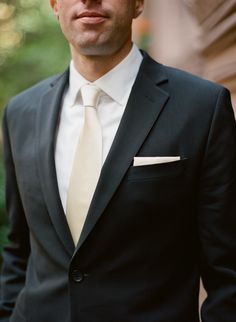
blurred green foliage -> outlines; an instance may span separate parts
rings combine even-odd
[[[34,84],[40,80],[56,73],[63,71],[69,63],[70,57],[67,43],[63,37],[56,18],[54,16],[47,0],[1,0],[0,5],[0,111],[1,115],[8,100],[17,93]],[[0,252],[6,241],[7,227],[7,222],[4,204],[4,175],[2,158],[0,153]]]
[[[7,40],[2,39],[2,46],[0,45],[0,109],[4,106],[10,97],[44,78],[64,70],[69,61],[69,52],[67,44],[61,32],[57,21],[54,16],[47,0],[12,0],[6,2],[10,7],[10,2],[14,10],[12,15],[7,19],[0,21],[0,28],[3,24],[1,34],[7,33]],[[12,36],[13,41],[9,41]]]

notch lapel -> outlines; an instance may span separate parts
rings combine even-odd
[[[37,158],[39,170],[39,174],[42,188],[49,215],[60,240],[69,254],[72,255],[74,250],[74,246],[63,208],[61,203],[58,186],[56,173],[54,153],[55,153],[55,147],[56,137],[61,107],[61,102],[65,88],[68,83],[68,70],[52,85],[52,87],[43,97],[38,110],[37,119],[37,145],[36,149],[37,153]]]
[[[157,83],[165,82],[167,79],[162,71],[162,67],[147,56],[143,62],[134,85],[127,105],[119,127],[111,148],[107,158],[102,169],[99,181],[82,231],[76,250],[79,249],[95,226],[100,217],[120,184],[126,172],[131,165],[134,157],[137,154],[145,139],[151,130],[159,115],[168,99],[169,95],[158,86]]]

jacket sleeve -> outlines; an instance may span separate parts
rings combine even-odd
[[[6,108],[3,120],[3,133],[4,153],[4,157],[6,173],[6,207],[9,217],[10,230],[8,238],[9,238],[9,243],[5,248],[3,252],[3,263],[0,284],[1,287],[0,292],[0,322],[8,322],[13,311],[18,294],[24,286],[25,280],[25,275],[30,248],[29,243],[29,233],[20,196],[19,194],[12,153],[7,123],[7,110]]]
[[[229,91],[223,88],[220,92],[218,96],[210,129],[201,173],[199,195],[198,221],[199,235],[200,240],[201,268],[202,281],[207,293],[207,297],[202,306],[201,310],[202,322],[231,322],[236,321],[236,128],[233,110],[231,104]]]

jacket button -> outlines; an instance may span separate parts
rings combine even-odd
[[[83,281],[84,277],[83,273],[82,273],[77,269],[73,269],[75,270],[72,270],[71,276],[73,281],[77,283],[79,283]]]

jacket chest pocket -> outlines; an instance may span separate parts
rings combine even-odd
[[[166,219],[174,217],[176,213],[175,209],[183,210],[183,208],[187,208],[191,198],[191,189],[189,177],[189,169],[187,169],[187,165],[189,166],[188,159],[182,159],[182,160],[166,163],[151,165],[139,166],[131,167],[127,173],[123,183],[120,188],[116,203],[121,209],[125,209],[129,216],[134,216],[140,220],[147,215],[149,218],[153,218],[154,222],[163,215]],[[119,211],[122,213],[123,210]]]
[[[186,168],[188,159],[184,159],[177,161],[158,164],[150,165],[136,166],[132,166],[128,172],[126,178],[128,182],[149,181],[154,181],[175,179],[179,178],[184,175]]]

